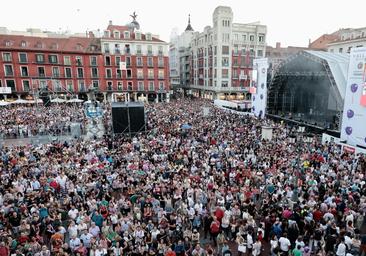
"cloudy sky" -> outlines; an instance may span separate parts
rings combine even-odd
[[[12,30],[24,30],[30,27],[58,31],[70,30],[74,32],[84,32],[88,30],[105,29],[110,19],[115,24],[124,25],[132,19],[128,16],[135,10],[138,15],[137,19],[141,26],[142,31],[160,35],[161,39],[168,41],[173,28],[177,28],[181,32],[185,29],[187,22],[187,15],[191,14],[192,27],[197,31],[202,31],[206,25],[212,25],[212,14],[216,6],[221,5],[231,6],[234,13],[234,23],[246,23],[258,21],[268,26],[267,44],[272,45],[279,41],[284,45],[307,46],[309,39],[313,40],[324,33],[330,33],[340,28],[366,26],[365,12],[366,0],[349,0],[345,1],[323,0],[269,0],[255,1],[233,0],[134,0],[130,1],[120,0],[106,0],[102,1],[86,0],[65,0],[61,1],[43,0],[19,0],[17,1],[5,1],[1,4],[0,27],[7,27]]]

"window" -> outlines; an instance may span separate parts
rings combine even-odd
[[[119,66],[119,64],[121,61],[121,57],[120,56],[116,56],[115,59],[115,65],[118,66]]]
[[[137,69],[137,78],[139,79],[143,79],[144,77],[143,73],[143,69]]]
[[[22,63],[27,63],[27,54],[25,53],[19,53],[19,62]]]
[[[112,78],[112,70],[110,69],[106,69],[106,78]]]
[[[45,89],[49,86],[47,86],[47,81],[45,80],[40,80],[39,83],[40,83],[39,86],[40,89]]]
[[[127,44],[125,46],[125,54],[130,54],[130,46],[131,45]]]
[[[161,70],[161,68],[158,72],[158,78],[160,79],[164,79],[164,70]]]
[[[131,69],[127,69],[126,74],[127,78],[132,78],[132,70]]]
[[[57,64],[58,62],[58,60],[57,55],[49,55],[49,63]]]
[[[28,67],[24,66],[22,66],[21,69],[21,76],[23,77],[27,77],[29,75],[28,72]]]
[[[105,64],[106,66],[110,66],[111,64],[111,57],[110,56],[106,56],[105,59]]]
[[[60,77],[60,75],[59,68],[57,67],[52,67],[52,71],[53,77],[57,77],[56,78]]]
[[[140,32],[136,32],[135,35],[135,39],[137,40],[141,40],[141,33]]]
[[[12,60],[11,53],[2,53],[3,61],[6,62],[11,62]]]
[[[91,67],[91,74],[92,78],[97,78],[98,76],[98,68],[97,67],[93,67],[92,69]]]
[[[12,91],[16,91],[15,82],[14,80],[6,80],[6,87],[10,87]]]
[[[254,35],[250,35],[250,41],[253,42],[254,40]]]
[[[77,68],[77,77],[79,78],[83,78],[84,77],[83,72],[83,68],[79,68],[81,67]]]
[[[114,31],[114,38],[120,39],[118,38],[120,38],[120,34],[119,31]]]
[[[148,57],[147,61],[148,67],[153,67],[153,58],[152,57]]]
[[[30,90],[30,84],[29,80],[24,80],[22,81],[23,87],[23,91],[25,92],[29,92]]]
[[[159,90],[164,90],[164,82],[160,81],[159,84]]]
[[[62,86],[61,85],[61,81],[59,80],[52,80],[52,84],[53,84],[54,91],[61,91]]]
[[[36,62],[39,63],[44,63],[45,62],[45,58],[43,54],[36,54]]]
[[[224,87],[228,87],[228,82],[226,81],[222,81],[221,86]]]
[[[238,34],[234,34],[234,40],[237,41],[238,41]]]
[[[111,81],[107,81],[107,90],[112,91],[113,89],[113,82]]]
[[[68,78],[72,78],[72,72],[71,68],[67,67],[65,69],[65,77]]]
[[[163,55],[163,46],[158,46],[158,55]]]
[[[92,83],[92,87],[96,89],[99,89],[99,81],[97,80],[93,80]]]
[[[148,55],[152,55],[153,54],[152,45],[148,45],[147,48],[148,49],[147,52]]]
[[[85,92],[86,91],[85,84],[84,80],[79,80],[78,83],[78,87],[80,92]]]
[[[11,46],[12,44],[8,39],[5,44],[7,46]]]
[[[260,42],[264,42],[264,35],[259,35],[258,40]]]
[[[104,51],[105,53],[109,53],[110,52],[109,48],[109,44],[108,43],[104,43],[103,45],[104,47]]]
[[[229,58],[227,57],[223,57],[222,60],[222,66],[228,67],[229,65]]]
[[[117,89],[118,91],[122,91],[123,89],[123,83],[119,81],[118,83],[117,81]]]
[[[76,56],[76,63],[78,66],[82,66],[83,64],[82,57],[80,56]]]
[[[229,46],[222,46],[222,54],[228,55],[229,53]]]
[[[228,69],[222,69],[222,78],[228,78]]]
[[[5,75],[6,76],[12,76],[14,75],[13,70],[13,69],[12,65],[4,65]]]
[[[141,48],[142,50],[141,45],[136,45],[136,54],[142,54],[142,51]]]
[[[151,41],[152,39],[152,35],[149,33],[147,33],[146,36],[146,40]]]
[[[70,56],[64,56],[64,65],[71,65],[71,60]]]
[[[136,59],[137,65],[138,67],[142,67],[143,66],[143,62],[141,57],[137,57]]]
[[[120,49],[120,45],[119,44],[115,44],[115,54],[120,54],[121,53]]]
[[[131,57],[126,57],[125,61],[126,59],[126,67],[130,67],[131,65]]]
[[[342,53],[343,52],[343,48],[339,48],[339,53]]]
[[[90,56],[90,65],[93,66],[97,66],[97,57],[95,56]]]
[[[138,81],[138,91],[144,91],[144,82],[142,81]]]
[[[21,43],[21,47],[26,47],[26,45],[27,45],[25,41],[22,41]]]
[[[257,55],[259,57],[263,57],[263,50],[258,50]]]
[[[45,77],[45,68],[43,67],[38,67],[38,76],[41,77]]]
[[[148,78],[150,79],[154,79],[154,70],[152,69],[148,69]]]
[[[128,31],[124,31],[124,39],[130,39],[130,32]]]
[[[242,37],[242,41],[245,42],[246,42],[247,38],[246,39],[246,34],[243,34]]]
[[[158,60],[158,67],[164,67],[164,58],[163,57],[159,57]]]
[[[128,82],[127,89],[127,90],[132,91],[133,90],[133,86],[132,82]]]
[[[149,81],[149,91],[154,91],[155,90],[154,85],[154,81]]]
[[[67,83],[67,90],[71,92],[75,91],[74,90],[73,81],[72,80],[68,80]]]
[[[116,69],[116,77],[118,78],[122,78],[122,71],[120,69]]]
[[[109,30],[105,30],[104,33],[104,37],[110,37],[110,31]]]

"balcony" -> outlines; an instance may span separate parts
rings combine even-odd
[[[148,79],[155,79],[153,75],[148,75]]]
[[[137,62],[136,65],[138,67],[143,67],[143,63],[141,62]]]
[[[136,55],[142,55],[142,51],[141,50],[137,50],[136,53]]]
[[[162,67],[160,68],[164,67],[164,63],[163,62],[159,62],[158,65],[158,67]]]
[[[158,76],[159,81],[160,80],[164,80],[165,78],[166,77],[159,75],[161,76]]]
[[[142,75],[137,75],[137,79],[144,79],[144,76]]]
[[[153,54],[153,52],[152,51],[148,51],[147,54],[148,56],[152,56]]]
[[[94,78],[99,78],[98,74],[92,74],[91,77]]]
[[[120,54],[121,52],[119,48],[117,48],[114,50],[115,54]]]
[[[105,78],[108,79],[112,79],[113,78],[112,75],[105,75]]]
[[[14,76],[14,75],[13,71],[9,72],[6,72],[5,76],[8,77]]]
[[[153,67],[153,63],[148,63],[147,66],[149,67]]]
[[[158,51],[158,56],[163,56],[163,51]]]

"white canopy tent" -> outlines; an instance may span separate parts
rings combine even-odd
[[[66,101],[66,100],[59,98],[54,98],[56,99],[52,99],[51,102],[54,103],[65,103]]]

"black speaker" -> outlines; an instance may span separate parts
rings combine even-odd
[[[115,134],[132,133],[136,133],[140,132],[145,131],[145,115],[144,104],[137,102],[130,102],[126,103],[114,102],[112,105],[112,117],[113,133]]]

